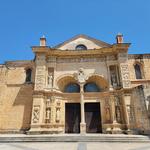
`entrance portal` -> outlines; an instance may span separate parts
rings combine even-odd
[[[86,128],[86,132],[89,133],[100,133],[102,132],[101,123],[100,108],[100,103],[85,103],[85,116]]]
[[[65,106],[65,133],[80,133],[80,123],[81,119],[80,114],[80,103],[66,103]]]

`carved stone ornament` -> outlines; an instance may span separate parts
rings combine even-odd
[[[32,119],[33,123],[38,123],[39,121],[39,116],[40,110],[40,106],[34,106],[33,111],[33,121]]]
[[[129,88],[131,86],[131,82],[129,81],[123,81],[123,85],[125,88]]]
[[[78,72],[79,73],[76,73],[74,74],[75,78],[78,82],[82,84],[83,83],[85,83],[88,78],[88,76],[86,76],[86,75],[83,68],[80,68]]]
[[[45,77],[44,73],[45,71],[45,67],[39,66],[38,65],[36,72],[36,77],[35,84],[36,90],[42,90],[44,85]]]
[[[129,74],[128,64],[124,63],[120,65],[122,74],[123,86],[125,88],[130,88],[131,84]]]

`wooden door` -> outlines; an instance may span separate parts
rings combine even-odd
[[[100,103],[85,103],[85,116],[86,128],[86,132],[89,133],[101,133],[102,131],[101,127],[101,123],[100,108]]]
[[[68,133],[80,133],[80,123],[81,119],[80,114],[80,103],[66,103],[65,108],[65,132]]]

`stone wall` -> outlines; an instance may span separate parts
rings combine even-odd
[[[128,64],[130,72],[130,79],[132,84],[132,88],[133,87],[140,85],[143,85],[144,97],[145,97],[146,109],[147,109],[149,114],[150,114],[150,70],[149,72],[150,68],[150,54],[145,54],[141,55],[136,54],[132,55],[128,55]],[[143,78],[141,79],[136,79],[134,67],[134,63],[135,64],[137,63],[141,65],[141,69],[143,76]]]
[[[16,132],[20,130],[25,130],[29,128],[30,128],[31,114],[32,107],[32,103],[33,83],[29,84],[25,83],[25,79],[26,75],[25,68],[28,67],[33,67],[33,63],[29,62],[25,64],[21,64],[21,66],[19,66],[17,61],[16,66],[12,65],[9,66],[5,65],[1,65],[0,68],[0,131],[3,132],[7,132],[11,131],[12,132]]]
[[[141,86],[143,85],[139,86],[133,89],[131,102],[130,119],[131,123],[129,124],[133,125],[131,127],[135,129],[139,132],[150,132],[149,130],[150,128],[150,122],[148,114],[148,111],[146,107],[146,103],[145,100],[146,100],[144,95],[143,86]]]

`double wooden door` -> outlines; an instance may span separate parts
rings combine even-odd
[[[85,116],[86,128],[86,132],[89,133],[100,133],[102,132],[101,123],[100,107],[100,103],[85,103],[85,107],[84,105],[85,111]],[[80,129],[81,115],[80,103],[66,103],[65,108],[65,132],[68,133],[80,133]]]

